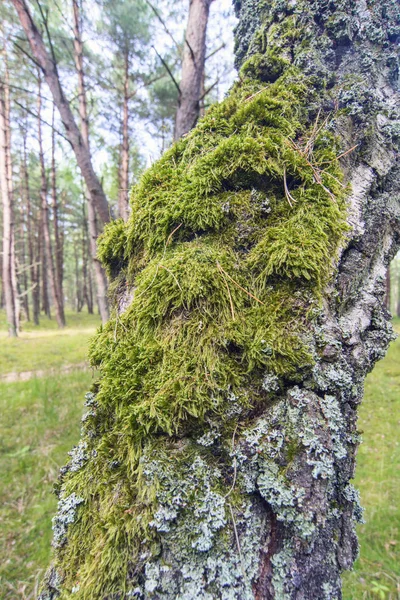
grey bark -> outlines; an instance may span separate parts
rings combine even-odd
[[[106,598],[122,598],[206,600],[341,600],[341,572],[352,567],[358,548],[354,524],[362,517],[357,492],[352,485],[359,434],[357,430],[357,409],[362,400],[365,377],[383,355],[394,336],[384,300],[386,268],[400,246],[400,118],[399,63],[400,17],[397,0],[384,0],[368,4],[363,0],[328,3],[323,0],[270,0],[245,0],[235,2],[239,18],[235,51],[239,67],[253,53],[267,52],[277,23],[302,25],[307,33],[299,38],[292,34],[279,41],[281,54],[314,81],[318,99],[309,114],[339,109],[332,123],[345,148],[358,147],[343,158],[342,165],[352,189],[348,221],[351,228],[336,267],[336,273],[324,293],[323,306],[309,332],[309,342],[314,350],[315,364],[311,372],[299,373],[296,383],[268,376],[262,384],[275,394],[273,402],[244,422],[228,445],[223,438],[223,425],[214,419],[207,434],[195,442],[211,447],[220,464],[208,464],[201,448],[180,474],[176,472],[177,457],[194,444],[189,435],[171,439],[167,457],[152,442],[144,448],[141,463],[141,485],[154,490],[159,503],[152,525],[158,532],[157,550],[151,555],[144,552],[130,570],[134,586]],[[56,571],[50,572],[42,599],[56,598],[60,583]],[[188,488],[196,490],[194,504],[186,508],[183,501]],[[232,487],[224,497],[216,491],[220,482],[232,481]],[[129,303],[129,289],[116,302],[122,312]],[[297,442],[294,452],[286,443],[295,431]],[[71,494],[72,511],[83,501]],[[236,409],[234,397],[230,399],[232,412]],[[60,523],[66,513],[59,512]]]
[[[78,164],[90,195],[91,200],[104,224],[110,220],[109,206],[100,182],[94,171],[89,150],[85,143],[83,133],[79,130],[67,99],[61,86],[56,65],[47,51],[40,33],[33,20],[25,0],[11,0],[17,11],[21,24],[28,39],[34,58],[40,67],[43,73],[61,117],[65,130],[67,138],[74,152]]]
[[[175,126],[174,139],[177,140],[193,128],[199,118],[200,110],[200,101],[205,60],[206,48],[206,33],[210,7],[212,0],[190,0],[188,20],[183,52],[182,73],[181,81],[179,86],[180,90]]]

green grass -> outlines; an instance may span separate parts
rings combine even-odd
[[[96,329],[100,324],[99,315],[90,315],[82,313],[67,314],[67,326],[62,330],[58,330],[55,319],[41,318],[40,326],[35,326],[31,323],[23,323],[19,338],[7,338],[6,321],[4,311],[0,311],[0,376],[13,372],[18,373],[29,371],[50,370],[83,363],[87,355],[87,343],[90,336],[94,334]]]
[[[366,524],[359,526],[358,530],[361,552],[353,572],[346,574],[344,578],[344,600],[367,600],[379,598],[383,600],[398,600],[400,596],[400,441],[399,433],[400,419],[400,337],[391,346],[385,359],[379,363],[368,377],[365,392],[365,398],[360,410],[359,428],[363,431],[363,443],[359,448],[355,485],[360,489],[361,502],[365,509]],[[395,329],[400,335],[400,320],[395,320]]]
[[[36,595],[37,583],[50,559],[51,519],[56,509],[56,499],[51,491],[60,466],[67,461],[67,452],[78,441],[84,394],[91,382],[91,374],[83,370],[67,374],[8,384],[0,383],[0,600],[33,600]],[[367,381],[365,399],[360,409],[360,429],[364,431],[364,442],[359,450],[356,485],[360,489],[367,523],[359,527],[361,554],[354,571],[344,577],[344,600],[398,600],[400,596],[400,508],[398,500],[400,485],[400,446],[398,436],[400,420],[400,339],[391,345],[387,357],[379,363]],[[79,315],[73,319],[69,314],[70,327],[59,333],[54,324],[44,323],[38,328],[24,327],[24,338],[8,341],[0,331],[0,364],[3,372],[54,367],[82,362],[85,356],[88,337],[98,323],[98,318]],[[17,364],[9,356],[12,348]],[[400,333],[400,320],[395,325]]]
[[[78,440],[84,393],[90,385],[91,373],[81,371],[65,375],[10,384],[0,384],[0,400],[1,422],[0,447],[0,599],[5,600],[25,599],[33,600],[36,596],[36,584],[49,560],[51,537],[51,520],[56,508],[56,497],[51,493],[53,482],[57,479],[59,468],[67,459],[67,453]]]

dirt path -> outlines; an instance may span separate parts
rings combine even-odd
[[[88,368],[88,363],[77,363],[79,364],[67,365],[56,368],[45,370],[28,371],[20,372],[11,372],[4,375],[0,376],[0,383],[12,383],[22,381],[27,381],[33,378],[41,378],[54,375],[67,373],[71,372],[75,370],[82,370]]]

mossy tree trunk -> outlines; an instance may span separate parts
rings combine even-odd
[[[145,175],[132,194],[129,223],[116,222],[107,227],[99,246],[115,295],[113,316],[92,345],[91,360],[100,370],[99,381],[87,396],[81,441],[59,479],[59,509],[54,521],[54,562],[46,577],[41,598],[118,598],[318,600],[341,598],[341,572],[351,567],[358,551],[354,525],[362,516],[352,481],[358,444],[357,408],[362,399],[365,376],[384,354],[393,334],[384,302],[386,268],[400,241],[399,105],[399,53],[400,19],[397,0],[363,1],[244,0],[235,3],[239,18],[236,49],[240,78],[223,104],[212,108],[196,128],[170,150]]]

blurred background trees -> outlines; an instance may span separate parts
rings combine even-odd
[[[127,218],[129,214],[129,191],[143,170],[171,145],[173,139],[187,132],[210,103],[222,98],[233,78],[232,43],[234,21],[228,0],[207,1],[199,39],[193,39],[189,16],[204,0],[189,0],[172,7],[164,0],[4,0],[0,7],[0,121],[1,235],[2,239],[0,308],[5,308],[9,335],[16,335],[25,321],[39,322],[42,316],[56,319],[59,328],[65,326],[65,310],[99,312],[104,322],[108,316],[106,277],[96,257],[96,241],[106,221],[113,218]],[[190,120],[183,118],[190,104]]]

